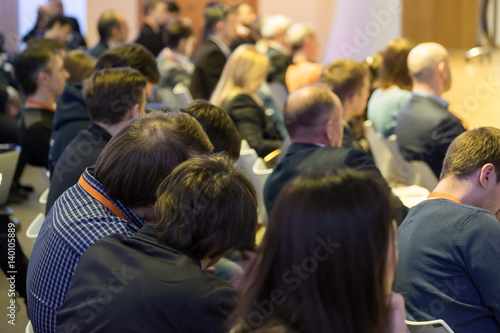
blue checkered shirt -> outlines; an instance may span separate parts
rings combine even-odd
[[[78,262],[81,256],[86,249],[98,240],[110,234],[124,234],[128,236],[134,235],[145,223],[130,209],[124,206],[120,201],[109,198],[104,187],[93,176],[93,170],[89,168],[82,174],[88,184],[111,201],[129,221],[124,220],[116,216],[105,206],[91,196],[77,183],[61,195],[49,212],[42,226],[32,252],[28,268],[27,286],[29,315],[35,332],[56,332],[56,312],[62,304]]]

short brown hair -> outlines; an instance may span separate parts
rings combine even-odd
[[[89,78],[93,71],[96,61],[93,57],[81,50],[71,50],[64,59],[64,65],[65,69],[69,72],[70,76],[68,81],[81,83],[84,79]]]
[[[381,88],[386,89],[396,84],[401,89],[411,90],[412,86],[412,80],[409,74],[407,63],[408,55],[415,45],[406,39],[396,39],[391,41],[385,50],[382,55],[382,62],[379,69],[377,86]]]
[[[101,41],[107,41],[111,36],[113,28],[120,30],[122,22],[116,12],[112,11],[105,11],[100,17],[98,23],[98,30]]]
[[[155,112],[136,118],[116,134],[105,147],[97,160],[95,168],[95,177],[107,190],[108,195],[121,201],[127,207],[143,207],[156,203],[156,188],[174,168],[182,162],[192,157],[212,152],[213,147],[201,126],[194,118],[185,113],[179,112],[166,113]]]
[[[199,258],[214,257],[223,253],[232,248],[241,250],[254,248],[257,220],[257,208],[256,193],[250,181],[240,172],[236,171],[231,161],[221,156],[214,157],[194,158],[187,161],[178,166],[165,180],[158,188],[155,209],[157,220],[155,227],[159,234],[159,239],[178,249],[194,249]]]
[[[148,0],[150,1],[146,1],[144,5],[144,14],[147,15],[148,15],[151,10],[155,9],[157,5],[163,3],[167,6],[166,1],[162,0]]]
[[[325,67],[321,76],[319,82],[327,84],[340,99],[343,104],[345,100],[362,89],[365,77],[369,77],[369,72],[366,65],[350,59],[341,59],[330,63]]]
[[[143,46],[139,44],[123,44],[123,45],[110,49],[100,56],[96,63],[95,70],[106,68],[125,67],[131,67],[137,70],[146,77],[147,81],[155,84],[159,82],[160,76],[155,56]]]
[[[440,177],[441,180],[449,175],[453,175],[459,178],[467,177],[487,163],[493,164],[497,173],[497,182],[500,182],[500,129],[492,127],[483,127],[471,130],[463,133],[453,140],[448,149],[443,162],[443,166]]]
[[[13,63],[15,76],[23,92],[28,97],[36,92],[38,88],[38,73],[50,70],[53,65],[54,58],[59,55],[56,51],[50,48],[38,47],[30,47],[23,51],[23,52],[16,56]]]
[[[241,138],[233,121],[229,115],[222,109],[206,101],[197,99],[180,110],[189,114],[199,121],[214,146],[214,153],[219,152],[226,152],[229,156],[235,160],[238,160],[240,154],[241,144]]]
[[[142,106],[145,96],[146,78],[137,71],[131,68],[112,68],[99,70],[93,73],[89,79],[84,82],[83,95],[90,118],[94,122],[102,122],[108,124],[115,124],[120,122],[131,108],[138,104]]]

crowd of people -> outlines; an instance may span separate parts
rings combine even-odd
[[[452,80],[448,52],[442,45],[430,42],[416,45],[405,39],[393,40],[369,62],[340,59],[318,64],[318,37],[311,25],[278,14],[260,18],[246,2],[233,6],[214,1],[204,7],[204,34],[195,54],[193,26],[174,1],[150,0],[144,4],[144,23],[134,43],[129,43],[128,21],[117,11],[105,11],[98,20],[99,43],[88,48],[75,19],[64,16],[60,0],[40,7],[35,27],[25,37],[26,49],[12,58],[12,65],[0,68],[0,142],[18,145],[22,148],[10,195],[26,198],[33,189],[19,181],[26,164],[48,169],[50,182],[44,221],[28,262],[17,248],[27,285],[16,290],[26,301],[34,332],[276,332],[406,332],[405,319],[420,321],[444,319],[455,332],[500,332],[500,264],[500,129],[488,127],[466,130],[467,125],[448,110],[448,102],[440,96],[450,88]],[[395,134],[402,157],[426,162],[440,182],[425,201],[410,209],[394,194],[373,160],[360,126],[365,119],[371,120],[375,131],[382,140]],[[260,194],[238,165],[243,139],[261,157],[280,154]],[[257,197],[262,196],[269,217],[267,226],[258,225]],[[256,245],[256,232],[267,228],[261,243]],[[0,238],[2,249],[8,244]]]

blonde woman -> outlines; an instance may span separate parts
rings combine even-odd
[[[275,150],[280,148],[282,139],[277,130],[274,121],[264,112],[263,103],[257,95],[257,92],[265,78],[269,68],[269,61],[266,55],[262,54],[252,45],[240,45],[233,53],[228,60],[224,68],[222,75],[210,100],[212,104],[222,107],[230,116],[234,122],[242,138],[247,140],[250,146],[255,149],[259,156],[263,157]]]

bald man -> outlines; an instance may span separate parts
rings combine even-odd
[[[452,141],[465,130],[459,119],[448,111],[448,102],[441,97],[442,93],[450,89],[452,80],[450,70],[448,53],[442,45],[435,43],[422,43],[415,47],[408,56],[408,68],[413,81],[412,97],[402,108],[399,113],[396,129],[397,141],[401,153],[406,160],[421,160],[427,163],[439,179],[446,150]]]
[[[341,147],[343,135],[343,107],[340,100],[327,85],[316,84],[300,88],[291,93],[285,106],[284,111],[285,123],[292,143],[285,155],[274,168],[265,185],[264,192],[264,200],[267,211],[271,212],[276,198],[287,181],[299,174],[311,171],[324,171],[342,168],[349,168],[371,172],[373,176],[386,183],[374,163],[372,158],[363,151]],[[394,197],[395,203],[394,217],[399,224],[406,214],[407,210],[398,199]]]

